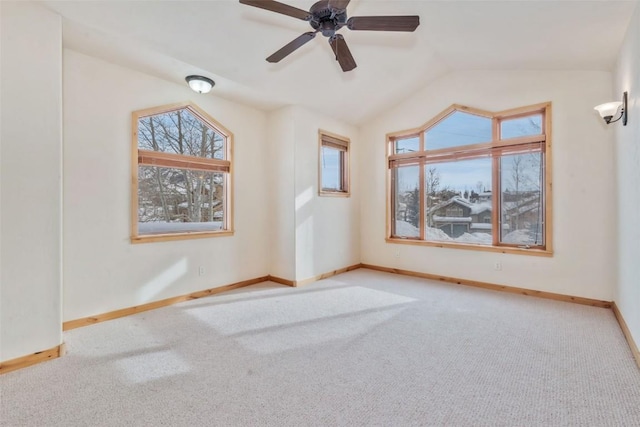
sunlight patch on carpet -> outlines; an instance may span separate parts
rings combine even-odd
[[[325,345],[330,342],[340,340],[344,342],[355,341],[371,332],[377,327],[387,322],[404,311],[405,307],[395,307],[366,312],[355,312],[347,315],[330,318],[317,319],[310,323],[305,322],[284,327],[249,332],[234,338],[245,348],[261,354],[268,354],[303,348],[311,348]]]
[[[218,306],[215,310],[205,307],[196,307],[192,309],[186,309],[188,313],[226,336],[252,331],[263,330],[268,328],[279,327],[328,318],[395,306],[413,302],[415,299],[388,292],[381,291],[355,286],[345,288],[329,289],[316,292],[298,293],[290,293],[273,298],[238,301]]]

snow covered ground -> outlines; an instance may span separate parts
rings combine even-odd
[[[217,231],[222,229],[222,221],[215,221],[211,222],[190,223],[176,222],[138,222],[138,232],[140,235],[159,234],[178,232],[183,233],[190,232],[194,232]]]
[[[492,235],[489,233],[482,233],[478,232],[470,233],[465,233],[454,239],[441,230],[436,228],[426,227],[426,241],[434,241],[451,242],[466,243],[488,245],[492,245]],[[526,245],[532,245],[537,244],[529,230],[516,230],[505,235],[502,241],[504,243]],[[402,237],[419,237],[420,233],[418,228],[407,222],[398,220],[396,223],[396,235]]]

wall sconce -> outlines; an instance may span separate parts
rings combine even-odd
[[[202,76],[194,75],[190,75],[185,78],[191,89],[201,94],[210,92],[215,83],[214,81],[208,78]]]
[[[618,121],[621,119],[624,126],[628,125],[627,124],[627,103],[628,93],[625,91],[623,94],[623,98],[622,102],[611,102],[602,104],[594,107],[605,121],[608,124]],[[620,116],[614,120],[612,120],[617,113],[620,108]]]

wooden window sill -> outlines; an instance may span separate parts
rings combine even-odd
[[[229,236],[234,235],[234,231],[230,230],[222,230],[224,231],[206,232],[173,233],[169,234],[160,234],[137,236],[131,236],[131,244],[147,243],[180,240],[185,240],[216,237]]]
[[[319,191],[319,196],[322,197],[346,197],[346,198],[350,197],[350,192],[334,191]]]
[[[420,240],[405,238],[388,238],[385,239],[387,243],[402,244],[454,249],[458,249],[482,251],[510,254],[527,255],[533,256],[552,257],[553,255],[553,251],[549,249],[530,249],[514,247],[500,246],[490,246],[469,244],[459,243],[439,242],[424,241]]]

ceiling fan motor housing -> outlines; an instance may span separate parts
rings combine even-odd
[[[335,33],[338,30],[346,24],[347,20],[347,15],[346,10],[334,9],[329,6],[329,0],[321,0],[313,5],[310,9],[311,16],[310,24],[314,29],[320,31],[326,37],[332,37]]]
[[[314,31],[303,33],[271,55],[265,59],[271,63],[277,63],[313,39],[319,31],[326,37],[335,55],[336,60],[344,72],[350,71],[357,67],[356,63],[343,36],[336,32],[345,26],[350,30],[357,31],[365,30],[376,31],[394,31],[411,32],[415,30],[419,24],[419,16],[357,16],[347,19],[347,13],[346,9],[351,0],[319,0],[307,11],[289,5],[275,0],[239,0],[240,3],[293,17],[309,23]]]

